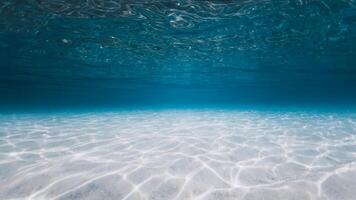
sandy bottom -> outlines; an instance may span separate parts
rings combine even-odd
[[[193,110],[177,111],[146,111],[138,112],[44,115],[0,115],[0,199],[66,200],[78,199],[89,200],[148,199],[163,200],[186,199],[202,199],[285,200],[289,199],[302,200],[313,199],[356,200],[356,114],[346,114],[283,113]]]

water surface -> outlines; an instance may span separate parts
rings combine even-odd
[[[251,103],[293,103],[297,104],[310,103],[351,104],[355,103],[356,79],[356,3],[352,0],[265,0],[261,1],[249,0],[191,0],[187,1],[175,0],[112,0],[108,1],[86,0],[79,1],[61,0],[37,0],[23,1],[5,0],[0,2],[0,88],[2,105],[46,105],[61,106],[89,104],[87,107],[109,105],[176,103]]]

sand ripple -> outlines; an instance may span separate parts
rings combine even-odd
[[[351,114],[274,113],[264,112],[213,111],[195,110],[173,111],[150,111],[134,112],[46,115],[0,115],[0,199],[56,200],[73,199],[121,199],[125,200],[138,199],[241,199],[245,200],[256,199],[274,200],[283,199],[325,199],[356,200],[356,116]]]

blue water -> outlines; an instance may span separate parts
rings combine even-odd
[[[57,0],[25,1],[3,0],[0,4],[0,99],[2,107],[90,107],[121,107],[131,105],[194,105],[244,105],[248,104],[303,105],[353,105],[356,99],[356,3],[351,0],[321,0],[309,1],[301,0],[255,1],[213,0],[207,1],[149,0],[131,1],[103,1],[87,0],[79,1]]]
[[[0,0],[0,200],[43,200],[216,200],[356,200],[356,0],[25,0]]]

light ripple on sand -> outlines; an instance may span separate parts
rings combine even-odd
[[[327,199],[356,200],[356,114],[283,113],[193,110],[179,111],[155,111],[50,115],[0,115],[0,199],[56,200],[73,199],[200,199],[284,199]]]

